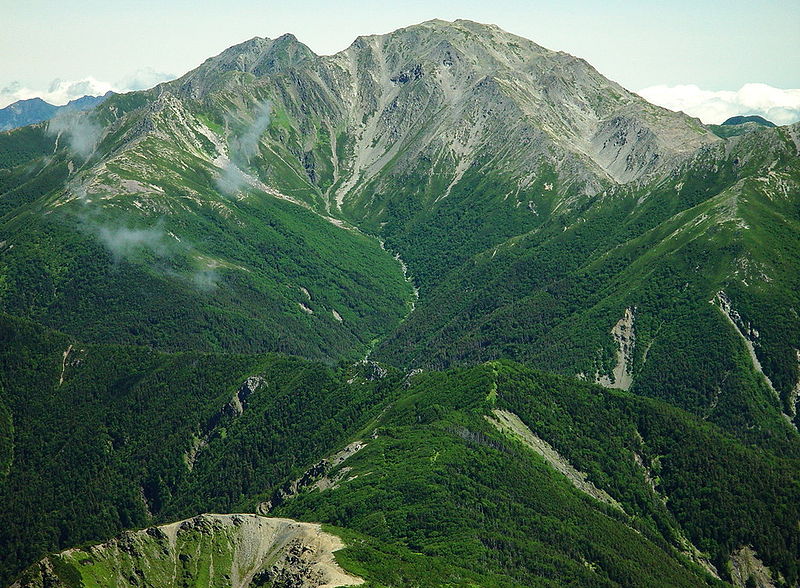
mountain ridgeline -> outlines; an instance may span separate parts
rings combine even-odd
[[[247,41],[209,59],[181,78],[146,91],[110,96],[88,113],[69,112],[51,121],[0,134],[0,437],[0,580],[25,586],[166,585],[321,585],[329,573],[371,585],[798,586],[800,455],[800,124],[778,127],[750,121],[716,127],[651,104],[600,74],[586,62],[484,24],[435,20],[378,36],[361,37],[339,54],[319,57],[292,35]],[[292,568],[296,535],[267,536],[265,514],[319,523],[346,544],[323,574],[314,558]],[[260,514],[236,519],[191,519],[205,512]],[[185,546],[163,529],[187,519]]]
[[[0,131],[5,131],[49,120],[61,113],[90,110],[114,93],[110,91],[101,96],[92,96],[88,95],[69,101],[66,105],[56,106],[38,98],[19,100],[5,107],[0,110]]]
[[[750,115],[748,116],[736,116],[728,118],[720,125],[709,125],[709,128],[717,135],[722,138],[727,138],[747,133],[765,127],[775,127],[776,125],[770,121],[758,115]]]

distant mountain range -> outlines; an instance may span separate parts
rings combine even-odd
[[[737,116],[731,117],[726,120],[720,125],[707,125],[718,137],[727,138],[745,134],[765,127],[770,128],[777,126],[770,121],[758,115],[749,115],[747,116]]]
[[[747,116],[737,116],[731,117],[722,123],[724,125],[738,125],[746,123],[753,123],[767,127],[775,127],[776,125],[770,121],[758,115],[749,115]]]
[[[15,102],[4,108],[0,109],[0,132],[10,130],[48,120],[60,112],[67,111],[83,111],[91,109],[100,104],[114,93],[110,91],[101,96],[85,96],[73,100],[62,106],[55,106],[37,97]]]

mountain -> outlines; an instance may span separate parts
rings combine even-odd
[[[160,529],[124,534],[103,545],[70,550],[33,566],[22,578],[24,587],[56,574],[65,585],[108,585],[97,578],[120,577],[121,585],[168,585],[155,574],[181,574],[200,578],[229,573],[233,557],[241,570],[255,571],[262,551],[243,545],[237,534],[256,532],[229,519],[215,523],[186,525],[186,539],[164,541],[185,525],[173,523],[205,511],[261,514],[331,524],[324,531],[338,535],[346,546],[336,558],[346,571],[382,586],[440,585],[461,577],[466,585],[712,586],[755,557],[771,577],[797,581],[798,463],[742,444],[718,428],[666,403],[505,362],[412,375],[368,362],[334,368],[295,357],[188,353],[166,354],[140,348],[85,343],[21,320],[0,316],[3,429],[0,544],[4,545],[4,574],[30,562],[35,554],[112,538],[122,529],[161,525]],[[214,551],[212,571],[205,555]]]
[[[104,96],[85,96],[72,100],[64,106],[55,106],[39,98],[20,100],[0,110],[0,131],[5,131],[49,120],[61,112],[91,110],[114,93],[109,91]]]
[[[85,550],[71,550],[48,558],[13,584],[14,588],[46,586],[68,588],[76,581],[96,585],[137,586],[142,585],[165,586],[198,581],[204,586],[235,587],[258,585],[325,586],[350,586],[364,583],[361,579],[347,574],[335,564],[333,553],[344,545],[333,535],[321,531],[318,525],[246,514],[229,515],[203,515],[190,519],[126,534],[120,538],[101,546],[93,546]]]
[[[751,115],[749,116],[738,116],[730,117],[720,125],[709,125],[709,127],[718,137],[725,138],[741,135],[752,131],[756,131],[764,127],[775,127],[775,124],[757,115]]]
[[[741,125],[750,122],[755,123],[761,126],[770,127],[775,127],[776,125],[770,121],[758,115],[751,115],[747,116],[737,116],[731,117],[722,123],[722,125]]]
[[[51,119],[59,108],[39,98],[31,98],[33,99],[20,100],[0,110],[0,130],[5,131]]]
[[[604,77],[583,60],[477,22],[435,20],[378,36],[361,37],[339,54],[319,57],[293,36],[250,40],[209,59],[181,78],[146,91],[111,96],[95,109],[0,134],[0,307],[4,312],[0,404],[3,519],[4,581],[50,552],[208,513],[255,513],[330,524],[347,546],[336,556],[347,572],[378,585],[714,585],[776,582],[797,586],[800,352],[800,207],[800,125],[766,127],[723,139],[696,119],[655,106]]]

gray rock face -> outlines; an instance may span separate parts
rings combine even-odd
[[[246,514],[203,514],[190,519],[137,531],[128,531],[103,544],[69,550],[45,558],[25,571],[12,588],[64,588],[75,585],[132,586],[171,586],[202,585],[210,587],[289,586],[303,588],[350,586],[362,584],[364,580],[344,572],[336,563],[333,553],[345,546],[338,537],[322,531],[318,524]]]
[[[364,203],[363,187],[377,178],[381,187],[419,168],[419,162],[441,163],[448,180],[447,194],[467,170],[489,160],[525,184],[546,165],[564,177],[556,193],[578,186],[583,193],[593,194],[614,183],[628,183],[667,168],[699,147],[719,140],[696,119],[654,106],[601,75],[584,60],[550,50],[493,26],[460,20],[453,22],[434,20],[383,35],[359,37],[346,50],[331,56],[317,56],[290,34],[274,40],[256,38],[229,49],[165,88],[176,95],[207,104],[245,105],[246,95],[280,95],[279,105],[296,122],[303,136],[298,140],[310,149],[320,128],[327,128],[332,142],[347,140],[347,145],[332,145],[334,176],[325,190],[330,206]],[[296,154],[308,171],[308,151]],[[229,72],[242,72],[255,77],[248,81]],[[313,168],[309,181],[317,183],[320,175]]]

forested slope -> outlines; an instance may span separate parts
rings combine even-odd
[[[535,371],[510,362],[493,362],[467,369],[409,375],[369,363],[335,369],[288,357],[183,353],[170,355],[139,348],[81,344],[66,336],[5,316],[2,331],[3,480],[2,544],[5,579],[46,551],[109,538],[121,529],[163,523],[205,512],[259,512],[337,525],[350,546],[340,559],[351,572],[396,586],[429,568],[445,578],[463,568],[483,585],[563,583],[565,577],[581,585],[648,585],[667,577],[671,586],[712,582],[711,565],[725,579],[730,554],[749,544],[770,568],[791,582],[797,577],[797,462],[742,445],[724,431],[665,403]],[[544,440],[596,489],[611,498],[604,502],[585,492],[529,446],[519,434],[497,426],[497,410],[516,414],[531,434]]]

